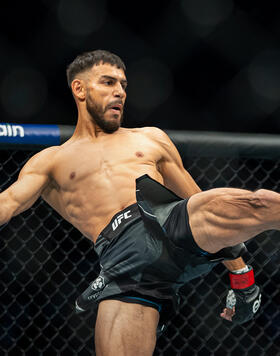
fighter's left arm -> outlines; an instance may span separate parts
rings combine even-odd
[[[255,284],[252,266],[248,266],[248,271],[237,273],[235,272],[247,267],[241,256],[233,260],[229,260],[222,262],[229,271],[231,284],[231,289],[228,294],[227,301],[227,306],[220,315],[223,318],[230,321],[234,321],[238,323],[243,323],[252,319],[259,308],[261,300],[260,288]],[[157,128],[149,128],[149,132],[160,145],[162,152],[162,157],[158,164],[158,169],[162,176],[164,181],[164,185],[182,198],[188,198],[194,194],[199,193],[201,190],[194,180],[184,167],[179,152],[171,140],[165,132]]]
[[[182,160],[178,151],[174,144],[165,132],[157,128],[151,128],[153,136],[160,145],[163,150],[163,155],[158,165],[158,168],[164,180],[164,184],[171,190],[183,198],[187,198],[197,193],[201,192],[201,190],[194,180],[184,167]],[[237,259],[224,261],[223,263],[229,271],[233,271],[238,270],[245,267],[246,265],[242,257],[238,257]]]
[[[153,127],[149,129],[150,133],[155,141],[159,144],[162,154],[161,158],[157,164],[157,167],[162,176],[164,181],[164,185],[175,193],[179,196],[183,198],[188,198],[193,195],[201,191],[201,190],[194,180],[184,167],[182,160],[178,151],[176,147],[172,141],[165,132],[157,128]]]

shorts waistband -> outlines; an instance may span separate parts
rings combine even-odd
[[[97,238],[95,246],[96,246],[103,240],[102,238],[106,239],[107,240],[111,240],[122,233],[127,227],[129,225],[133,222],[141,218],[141,215],[137,203],[135,203],[131,205],[120,211],[113,216],[109,224],[105,227]]]

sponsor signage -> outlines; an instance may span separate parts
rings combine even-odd
[[[58,125],[50,125],[28,124],[18,124],[4,123],[0,123],[0,144],[6,143],[7,144],[16,144],[25,145],[23,144],[32,145],[44,145],[48,146],[60,144],[60,131]]]

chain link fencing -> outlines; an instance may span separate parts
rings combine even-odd
[[[78,231],[65,221],[40,198],[32,208],[16,217],[0,228],[0,247],[1,253],[0,272],[1,278],[0,329],[0,354],[9,356],[32,355],[88,356],[94,354],[94,313],[75,315],[74,302],[77,297],[99,273],[98,261],[92,243],[81,235]],[[154,355],[159,356],[183,355],[214,356],[256,355],[273,356],[280,355],[280,284],[279,261],[280,232],[269,231],[246,243],[248,251],[245,257],[246,262],[254,266],[257,283],[262,287],[262,306],[257,318],[241,326],[236,326],[219,318],[229,285],[228,273],[222,264],[217,265],[209,275],[193,280],[182,288],[182,298],[180,308],[169,322],[167,330],[158,340]],[[244,188],[253,190],[264,188],[280,191],[279,182],[279,170],[280,160],[239,157],[188,157],[185,152],[180,152],[185,166],[203,190],[226,186]],[[34,153],[34,151],[0,150],[0,186],[1,192],[15,181],[22,166]]]

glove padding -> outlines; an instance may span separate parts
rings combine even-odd
[[[261,295],[260,288],[255,284],[253,270],[252,266],[247,266],[249,267],[249,271],[239,274],[230,271],[230,275],[231,285],[232,289],[228,292],[226,303],[227,308],[231,309],[235,306],[235,313],[233,317],[232,316],[232,321],[238,324],[242,324],[250,320],[254,317],[260,306],[261,302]]]
[[[261,295],[260,288],[254,284],[254,285],[245,289],[241,290],[229,290],[226,303],[227,308],[231,308],[235,307],[235,313],[233,317],[232,316],[232,321],[238,324],[242,324],[250,320],[254,317],[260,306],[261,302]]]

